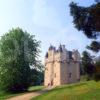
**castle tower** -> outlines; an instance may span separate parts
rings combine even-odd
[[[56,51],[56,48],[54,46],[50,46],[45,58],[45,70],[44,85],[46,86],[51,85],[55,85],[55,86],[64,84],[71,83],[79,81],[80,77],[80,59],[79,52],[77,50],[72,52],[73,51],[70,51],[66,50],[65,46],[64,45],[60,45]]]
[[[45,78],[44,83],[46,86],[50,84],[51,86],[53,78],[53,75],[54,71],[53,73],[54,69],[53,71],[54,66],[53,68],[54,64],[54,58],[55,48],[52,46],[50,46],[48,51],[45,57],[45,76],[44,80]]]

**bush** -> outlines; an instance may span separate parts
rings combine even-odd
[[[95,63],[95,67],[96,71],[95,69],[95,75],[94,76],[96,77],[94,77],[96,81],[100,80],[100,61],[98,61]]]

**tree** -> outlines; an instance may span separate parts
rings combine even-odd
[[[31,72],[31,85],[36,85],[34,86],[38,85],[42,85],[44,80],[44,71],[43,70],[41,71],[34,69],[32,69]],[[33,75],[33,73],[34,73],[34,74]]]
[[[95,80],[98,81],[100,80],[100,59],[96,61],[95,65],[96,69],[95,74]]]
[[[90,54],[86,51],[85,50],[82,54],[82,63],[84,71],[84,73],[88,75],[88,79],[89,79],[94,75],[95,67],[94,67],[92,58]]]
[[[95,40],[95,41],[92,42],[90,46],[86,47],[89,49],[93,51],[98,52],[100,51],[100,41],[97,41],[96,39],[98,39],[100,35],[100,1],[98,0],[95,1],[97,2],[89,7],[84,7],[80,6],[73,2],[70,4],[70,12],[73,17],[73,22],[75,26],[75,28],[79,30],[79,31],[83,31],[83,32],[87,37],[91,39],[95,39]]]
[[[7,33],[1,37],[0,44],[0,88],[7,91],[20,91],[27,90],[31,82],[31,76],[30,72],[31,72],[30,66],[38,67],[38,59],[37,61],[39,50],[39,46],[40,42],[35,39],[34,35],[31,35],[25,31],[19,28],[18,28],[10,30],[8,33]]]

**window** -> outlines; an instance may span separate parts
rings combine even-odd
[[[73,73],[69,73],[69,78],[71,78],[72,74]]]

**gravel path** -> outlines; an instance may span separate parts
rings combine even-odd
[[[51,88],[46,88],[40,91],[34,92],[26,93],[22,95],[13,97],[6,100],[29,100],[35,97],[47,92],[47,91],[53,89]]]
[[[28,93],[18,96],[7,99],[8,100],[29,100],[34,97],[41,95],[43,93],[36,92],[32,92],[34,93]]]

